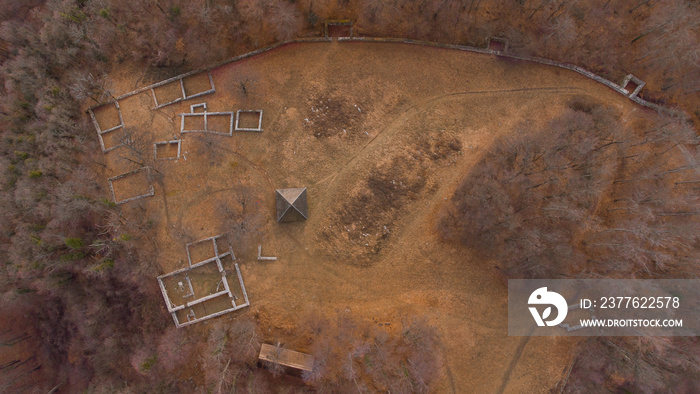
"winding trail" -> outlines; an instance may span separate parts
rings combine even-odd
[[[508,367],[504,374],[502,382],[497,392],[500,393],[504,393],[507,387],[511,377],[512,373],[516,367],[531,337],[529,336],[534,331],[534,327],[528,334],[528,336],[523,337],[508,365]]]
[[[474,95],[488,95],[510,93],[519,93],[535,91],[552,93],[581,92],[584,90],[577,87],[543,87],[541,88],[528,88],[478,91],[465,91],[448,93],[435,96],[421,102],[413,105],[405,110],[388,125],[381,130],[363,147],[344,164],[335,171],[317,182],[316,185],[321,184],[330,179],[332,183],[338,174],[354,161],[373,144],[377,138],[383,135],[389,130],[399,130],[398,125],[417,115],[428,107],[458,97]]]

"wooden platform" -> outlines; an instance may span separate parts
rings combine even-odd
[[[314,357],[308,354],[282,348],[278,348],[275,346],[267,344],[262,344],[259,356],[259,360],[271,362],[279,364],[288,367],[306,371],[312,371],[314,362]]]

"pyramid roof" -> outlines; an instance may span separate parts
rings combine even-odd
[[[307,192],[305,187],[303,188],[298,188],[276,189],[277,222],[287,222],[304,220],[308,220]]]

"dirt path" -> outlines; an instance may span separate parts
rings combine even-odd
[[[531,88],[503,90],[481,91],[470,91],[449,93],[430,98],[409,108],[402,113],[387,127],[383,129],[377,134],[356,154],[347,161],[340,169],[317,182],[319,184],[324,182],[331,178],[333,178],[365,151],[370,148],[373,142],[388,130],[398,130],[397,125],[406,122],[407,119],[414,117],[422,111],[425,111],[427,107],[438,104],[447,100],[454,99],[462,96],[483,94],[484,95],[490,94],[494,95],[498,94],[517,93],[536,91],[540,92],[559,93],[583,92],[582,88],[570,87],[555,87],[549,88],[546,87],[542,88]]]

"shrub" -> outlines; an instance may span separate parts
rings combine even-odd
[[[83,22],[87,19],[87,15],[77,8],[73,8],[75,9],[70,10],[70,12],[65,13],[61,13],[60,15],[69,21],[77,24],[81,24]]]
[[[69,248],[77,250],[78,249],[82,248],[84,245],[84,241],[80,238],[66,238],[64,242]]]
[[[65,262],[70,261],[74,261],[82,259],[85,257],[85,253],[77,251],[79,252],[74,252],[65,254],[60,257],[60,260]]]
[[[170,15],[170,19],[173,20],[180,16],[181,12],[181,8],[178,6],[172,6],[169,13]]]
[[[141,363],[140,368],[143,372],[147,372],[153,368],[156,364],[158,359],[158,356],[154,354],[154,355],[151,356],[147,358]]]
[[[93,270],[97,272],[101,272],[105,270],[113,268],[115,263],[113,259],[105,258],[101,263],[94,267],[93,266]]]

